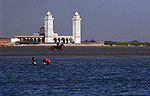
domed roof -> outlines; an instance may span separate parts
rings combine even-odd
[[[48,11],[46,15],[50,15],[52,14]]]
[[[79,14],[76,10],[75,15],[76,16],[80,15]]]

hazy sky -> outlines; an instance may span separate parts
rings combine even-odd
[[[17,35],[31,35],[35,32],[37,32],[40,27],[45,25],[44,24],[44,20],[43,19],[45,15],[48,10],[52,13],[54,18],[55,18],[54,23],[54,31],[58,33],[60,34],[58,35],[72,35],[72,17],[76,10],[79,12],[82,18],[82,40],[89,39],[102,40],[107,41],[105,40],[124,41],[129,41],[133,40],[146,41],[150,42],[150,0],[0,0],[0,37],[4,37],[7,36],[11,37]]]

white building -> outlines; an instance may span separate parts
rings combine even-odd
[[[11,38],[11,43],[19,42],[20,40],[21,39],[15,38]]]
[[[32,43],[30,42],[46,43],[57,43],[57,42],[66,44],[73,43],[77,44],[81,44],[81,18],[78,12],[76,11],[74,15],[73,14],[72,23],[72,34],[74,35],[70,36],[59,36],[58,33],[54,33],[54,27],[53,29],[54,22],[53,24],[54,19],[51,13],[48,11],[45,16],[44,21],[44,27],[42,27],[42,29],[44,28],[44,33],[40,34],[41,33],[36,33],[32,36],[15,36],[15,37],[20,39],[21,42],[27,42]]]
[[[68,41],[68,43],[73,42],[79,44],[81,43],[81,20],[80,16],[78,12],[75,12],[75,13],[72,19],[72,30],[73,36],[60,36],[56,33],[54,33],[53,24],[53,22],[54,18],[53,18],[51,13],[49,12],[48,11],[44,19],[45,21],[45,27],[44,25],[45,29],[45,43],[49,43],[60,42],[62,39],[63,43],[67,43]]]
[[[81,42],[81,20],[80,16],[78,12],[76,12],[73,17],[72,20],[73,36],[73,38],[74,42],[80,44]]]
[[[53,43],[54,42],[53,38],[54,40],[54,35],[53,26],[53,22],[54,18],[53,18],[51,13],[49,12],[48,11],[44,19],[45,21],[45,27],[44,25],[45,29],[45,43]]]

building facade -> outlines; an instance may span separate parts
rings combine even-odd
[[[70,36],[59,36],[58,33],[54,33],[53,24],[54,17],[53,19],[51,12],[50,14],[49,10],[45,16],[44,21],[45,19],[45,27],[44,25],[45,29],[45,43],[54,43],[58,42],[60,43],[64,43],[68,44],[69,43],[73,43],[80,44],[81,42],[81,19],[79,13],[76,11],[72,19],[72,34],[74,35]]]
[[[73,14],[72,23],[72,34],[74,35],[70,36],[59,36],[57,32],[56,34],[54,31],[54,19],[51,13],[48,11],[45,16],[44,19],[44,27],[41,27],[39,30],[41,31],[42,29],[42,32],[35,33],[31,36],[16,36],[14,37],[20,39],[20,42],[24,42],[33,43],[37,42],[38,43],[55,43],[59,42],[57,43],[71,44],[75,43],[76,44],[81,44],[81,18],[78,12],[76,11],[74,15]]]
[[[74,42],[80,44],[81,42],[81,20],[80,16],[78,12],[76,12],[73,17],[72,20],[72,27],[73,31],[72,29],[73,33],[73,38]]]
[[[0,45],[6,45],[11,43],[11,38],[0,38]]]
[[[54,36],[53,23],[54,18],[53,18],[51,13],[49,12],[48,11],[44,19],[45,21],[45,27],[44,25],[45,29],[45,43],[53,43],[54,41],[53,42]]]

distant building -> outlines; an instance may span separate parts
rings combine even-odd
[[[81,20],[80,16],[78,12],[76,12],[73,17],[72,20],[73,25],[72,23],[73,27],[73,38],[74,42],[80,44],[81,42]]]
[[[2,38],[1,36],[0,41],[0,45],[6,45],[11,43],[11,38]]]
[[[45,26],[40,28],[38,33],[34,33],[33,36],[14,36],[19,39],[20,39],[20,42],[26,42],[33,43],[31,42],[47,43],[57,43],[57,42],[66,44],[73,43],[77,44],[81,44],[81,18],[78,12],[76,11],[72,19],[72,34],[74,35],[70,36],[59,36],[57,32],[56,34],[54,31],[53,24],[54,18],[53,18],[51,13],[48,11],[45,16],[44,21],[45,24],[43,25]]]
[[[11,43],[19,42],[20,40],[21,39],[15,38],[11,38]]]

